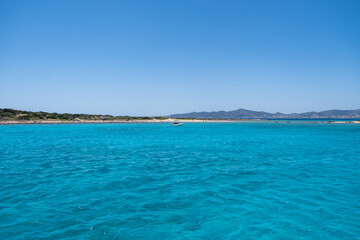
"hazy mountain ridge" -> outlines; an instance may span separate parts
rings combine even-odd
[[[199,118],[222,119],[283,119],[307,119],[305,118],[316,119],[326,118],[333,119],[345,119],[360,118],[360,109],[354,110],[341,110],[335,109],[318,112],[312,111],[314,112],[296,113],[286,114],[278,112],[276,113],[270,113],[262,111],[253,111],[245,109],[237,109],[239,110],[227,111],[199,112],[195,112],[180,114],[175,114],[169,115],[169,117],[176,118]]]

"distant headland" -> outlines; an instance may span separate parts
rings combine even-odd
[[[240,109],[232,111],[224,111],[202,112],[195,112],[179,114],[174,114],[167,116],[174,118],[189,118],[222,119],[360,119],[360,109],[354,110],[330,110],[318,112],[314,112],[296,113],[286,114],[278,112],[276,113],[270,113],[262,111],[253,111],[245,109]]]

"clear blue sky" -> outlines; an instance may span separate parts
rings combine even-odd
[[[284,1],[271,0],[226,1],[192,0],[162,1],[134,0],[122,1],[32,0],[25,1],[1,0],[0,5],[0,108],[8,107],[23,110],[80,113],[105,113],[117,115],[162,115],[195,111],[230,110],[241,108],[274,112],[278,111],[287,113],[335,109],[360,109],[360,0],[318,1],[314,0]]]

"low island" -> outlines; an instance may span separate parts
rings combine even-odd
[[[226,122],[241,121],[242,119],[233,120],[231,119],[209,119],[187,118],[175,118],[159,116],[157,117],[143,117],[121,116],[104,115],[86,114],[55,113],[41,112],[33,112],[29,111],[17,110],[8,108],[0,109],[0,124],[50,124],[83,123],[125,123],[168,122],[175,122],[179,121],[184,122]]]

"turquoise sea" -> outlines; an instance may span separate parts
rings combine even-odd
[[[5,125],[0,126],[0,239],[215,239],[360,239],[360,124],[346,124],[272,123],[261,122],[257,123],[186,123],[182,126],[172,126],[166,123],[122,124]]]

